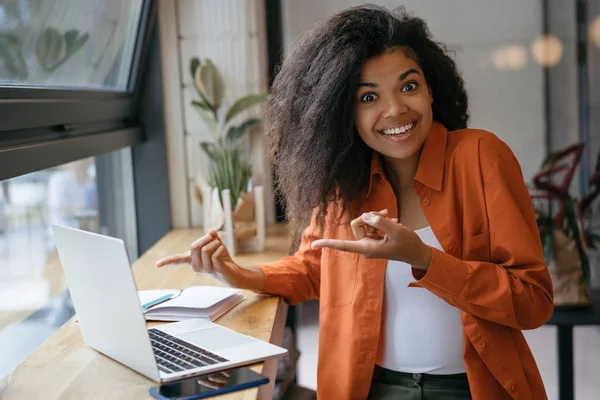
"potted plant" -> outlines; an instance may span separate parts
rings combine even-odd
[[[256,231],[255,217],[256,199],[248,192],[251,185],[251,165],[240,141],[250,129],[261,122],[260,118],[248,117],[243,113],[266,100],[266,93],[249,94],[234,100],[229,107],[225,107],[225,85],[219,70],[210,59],[201,60],[195,57],[190,60],[190,70],[199,98],[191,102],[213,137],[213,141],[201,141],[200,146],[207,155],[210,163],[207,182],[202,180],[195,186],[196,196],[204,205],[204,226],[216,229],[226,228],[228,216],[231,212],[232,223],[235,234],[228,232],[229,236],[236,236],[231,240],[230,247],[235,248],[233,241],[252,236]]]
[[[542,241],[545,259],[553,281],[555,307],[579,307],[592,305],[589,290],[591,271],[588,249],[597,247],[599,237],[593,229],[591,222],[592,218],[591,205],[600,192],[600,173],[598,164],[596,173],[589,182],[591,188],[583,196],[581,201],[570,194],[570,185],[584,148],[584,144],[576,144],[549,155],[542,165],[542,169],[534,176],[533,183],[532,198]]]

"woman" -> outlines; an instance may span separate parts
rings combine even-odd
[[[320,297],[320,337],[317,393],[321,399],[405,398],[410,399],[546,399],[546,395],[539,373],[521,330],[537,328],[550,318],[553,310],[552,285],[545,263],[532,206],[517,160],[509,148],[492,133],[467,128],[467,94],[454,62],[431,37],[425,22],[400,10],[393,12],[372,5],[348,9],[330,18],[303,39],[283,65],[275,81],[268,104],[266,125],[278,178],[287,203],[287,212],[294,229],[305,227],[297,253],[276,262],[255,266],[237,266],[214,231],[193,243],[190,252],[160,260],[157,265],[191,263],[194,270],[212,275],[232,286],[283,296],[292,304]]]

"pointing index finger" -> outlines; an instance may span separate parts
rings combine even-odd
[[[329,248],[341,251],[363,254],[367,251],[366,243],[361,241],[336,240],[334,239],[320,239],[312,242],[311,246],[313,249],[324,248]]]
[[[186,253],[175,255],[165,257],[161,259],[156,262],[156,267],[159,268],[169,265],[175,265],[182,264],[191,263],[191,257],[190,252],[186,252]]]

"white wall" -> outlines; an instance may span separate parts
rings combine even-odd
[[[199,142],[213,139],[191,103],[198,96],[192,82],[189,64],[191,57],[209,58],[218,66],[227,87],[226,100],[229,105],[236,98],[248,93],[263,92],[267,90],[267,66],[264,3],[258,0],[160,0],[159,5],[159,18],[165,102],[165,110],[172,218],[173,227],[201,226],[202,220],[202,210],[194,195],[192,185],[199,172],[208,177],[208,159],[199,146]],[[252,132],[247,144],[251,151],[254,183],[264,185],[267,204],[267,222],[274,221],[274,210],[270,169],[265,152],[264,139],[259,128]]]
[[[469,127],[486,129],[495,133],[511,147],[521,164],[525,178],[529,180],[538,169],[544,156],[544,118],[543,69],[534,61],[529,50],[531,44],[542,30],[540,1],[534,0],[485,1],[475,0],[415,0],[395,1],[377,0],[371,2],[389,7],[404,4],[409,11],[426,20],[435,39],[444,43],[456,52],[456,60],[463,75],[469,95],[471,117]],[[366,3],[362,1],[346,0],[282,0],[283,14],[284,45],[287,54],[300,35],[317,21],[345,8]],[[492,52],[506,45],[524,46],[526,54],[526,64],[520,70],[499,70],[494,67]]]

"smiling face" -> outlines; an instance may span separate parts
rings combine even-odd
[[[395,48],[366,61],[361,70],[360,81],[355,100],[355,122],[358,133],[367,146],[387,157],[398,159],[416,158],[431,128],[432,122],[432,98],[422,70],[414,59],[407,56],[405,49]]]

